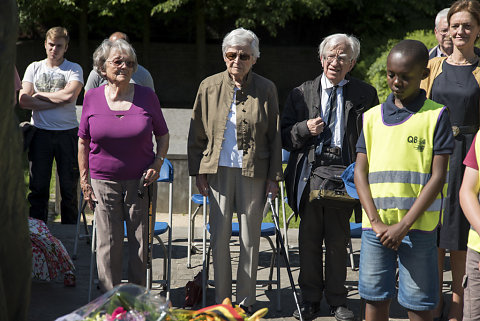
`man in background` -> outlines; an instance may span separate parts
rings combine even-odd
[[[429,59],[437,57],[442,57],[451,55],[453,50],[453,44],[449,34],[448,33],[448,28],[447,15],[450,8],[445,8],[438,12],[435,21],[435,27],[434,31],[436,39],[437,39],[438,45],[433,48],[429,50]]]
[[[59,177],[61,197],[61,224],[75,224],[77,220],[77,187],[79,175],[77,158],[78,144],[78,123],[76,113],[76,101],[83,85],[83,71],[78,64],[69,61],[63,57],[68,48],[69,38],[68,31],[62,27],[54,27],[47,31],[45,41],[46,59],[31,63],[26,69],[19,95],[20,108],[32,110],[31,122],[36,130],[29,147],[28,157],[30,168],[29,194],[28,199],[30,203],[30,216],[47,222],[48,216],[48,202],[50,194],[50,184],[53,162],[55,158],[57,171]]]

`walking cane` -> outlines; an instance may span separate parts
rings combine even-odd
[[[153,203],[153,188],[151,184],[147,186],[148,206],[147,230],[148,232],[147,257],[146,265],[147,273],[146,281],[147,289],[150,290],[152,283],[152,255],[153,233],[154,222]],[[142,199],[144,196],[145,188],[144,184],[145,176],[147,174],[143,174],[139,184],[138,191],[138,196]]]
[[[277,240],[279,240],[281,248],[281,254],[283,255],[289,278],[290,282],[293,292],[294,298],[298,312],[299,312],[300,321],[303,321],[301,310],[298,298],[295,285],[292,274],[291,269],[288,258],[286,254],[286,249],[285,247],[280,228],[278,215],[275,211],[274,206],[272,202],[272,193],[268,193],[267,202],[264,211],[264,217],[268,211],[268,207],[270,207],[276,230],[276,233],[281,237],[277,237]]]

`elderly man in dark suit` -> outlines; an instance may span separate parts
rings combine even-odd
[[[320,314],[320,302],[324,294],[332,314],[339,321],[349,321],[354,319],[354,314],[346,306],[347,289],[345,287],[347,257],[346,248],[350,235],[349,220],[354,206],[335,201],[328,203],[311,196],[313,191],[318,190],[318,186],[310,179],[313,172],[331,165],[348,165],[355,161],[355,145],[362,126],[362,112],[378,104],[377,92],[373,87],[348,75],[354,66],[360,52],[360,43],[355,37],[344,34],[335,34],[325,38],[319,46],[319,56],[324,72],[314,80],[306,82],[291,91],[284,107],[281,124],[283,147],[291,153],[285,174],[289,204],[301,218],[299,233],[300,265],[299,285],[302,291],[303,304],[301,309],[303,318],[310,321]],[[323,241],[326,247],[325,260],[325,275],[323,271]],[[294,317],[299,318],[298,311],[294,311]]]

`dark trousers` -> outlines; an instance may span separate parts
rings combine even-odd
[[[320,302],[324,293],[329,305],[334,306],[345,305],[348,291],[345,286],[346,275],[347,253],[346,247],[350,238],[350,230],[349,219],[353,211],[352,208],[333,207],[335,203],[326,206],[319,200],[308,201],[311,188],[310,181],[303,192],[299,213],[301,219],[299,229],[299,243],[300,265],[299,283],[304,301],[315,302]],[[316,157],[312,171],[318,166],[338,165],[343,164],[341,149],[326,147],[320,156]],[[323,242],[325,246],[325,274],[323,270]],[[319,186],[312,186],[313,190]]]
[[[30,216],[47,222],[48,216],[48,203],[50,192],[50,184],[53,161],[55,158],[60,183],[61,201],[61,220],[62,224],[72,224],[76,223],[78,202],[77,197],[77,187],[79,175],[77,156],[78,152],[78,127],[70,130],[58,130],[60,131],[37,129],[30,145],[28,156],[30,168],[30,181],[29,185],[30,191],[28,198],[30,205]]]
[[[311,302],[320,302],[324,293],[328,304],[332,306],[337,306],[346,304],[347,290],[345,286],[346,275],[347,253],[346,247],[350,238],[350,230],[349,219],[352,213],[352,209],[324,207],[316,200],[309,202],[307,198],[302,199],[303,207],[300,214],[301,218],[299,230],[299,244],[300,264],[299,285],[301,289],[303,300]],[[323,243],[325,243],[325,274],[323,270]]]

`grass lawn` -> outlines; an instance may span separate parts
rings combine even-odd
[[[279,216],[279,222],[281,229],[283,226],[283,216],[281,203],[279,202],[278,207],[278,211],[277,215]],[[300,219],[295,220],[295,216],[291,218],[288,228],[298,228],[300,220]],[[286,202],[285,205],[285,216],[287,220],[293,212],[293,211]],[[263,222],[272,222],[273,224],[273,220],[271,211],[269,211],[267,215],[264,219]],[[280,197],[278,197],[278,199],[280,202]]]

